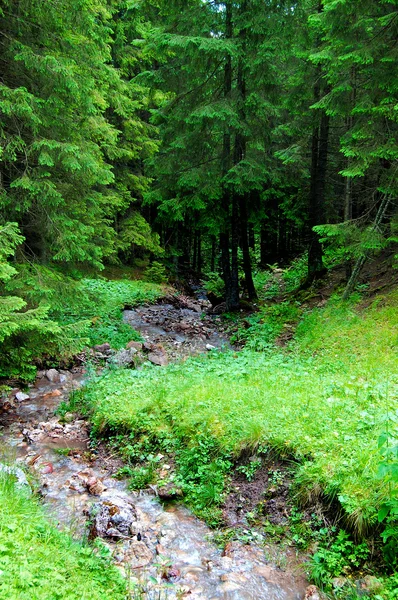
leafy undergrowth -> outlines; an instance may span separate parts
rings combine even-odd
[[[396,435],[397,420],[398,366],[397,346],[398,336],[398,292],[377,300],[365,313],[358,312],[353,304],[342,304],[332,300],[326,307],[309,312],[300,321],[295,339],[284,352],[275,348],[261,353],[246,349],[239,353],[213,353],[160,369],[148,367],[142,371],[119,370],[106,372],[84,389],[84,404],[90,411],[95,432],[118,437],[126,455],[136,462],[145,459],[156,448],[175,455],[178,482],[183,486],[188,501],[197,513],[216,524],[223,498],[224,482],[236,457],[247,449],[263,452],[270,447],[281,455],[293,456],[299,463],[294,482],[294,492],[302,505],[324,498],[338,500],[345,515],[345,527],[359,537],[377,529],[379,510],[389,504],[396,493],[397,482],[393,475],[394,455],[384,458],[392,468],[381,470],[383,448],[378,448],[378,440],[388,438],[392,446]],[[395,555],[397,536],[390,536],[389,555]]]
[[[139,336],[135,335],[130,325],[122,321],[122,311],[125,306],[134,307],[142,304],[155,302],[164,295],[164,290],[161,285],[149,282],[125,280],[83,279],[80,283],[81,293],[76,300],[68,303],[62,301],[59,306],[53,307],[51,312],[57,320],[63,324],[74,323],[85,318],[90,321],[90,327],[87,333],[90,345],[100,344],[108,341],[113,348],[119,349],[132,339],[139,339]]]
[[[148,302],[154,302],[164,294],[163,286],[153,283],[127,280],[119,281],[111,281],[104,279],[78,279],[66,276],[52,269],[38,266],[33,267],[21,266],[17,276],[8,284],[9,292],[24,301],[29,311],[12,317],[2,338],[2,351],[0,359],[0,378],[31,380],[35,377],[37,363],[47,366],[54,366],[59,363],[66,363],[85,347],[108,342],[115,349],[121,348],[129,341],[140,337],[121,319],[122,309],[126,306],[134,306]],[[29,321],[25,315],[31,316]]]
[[[92,548],[72,540],[67,534],[56,529],[45,516],[43,510],[34,498],[16,487],[10,477],[2,475],[0,479],[0,556],[0,598],[4,599],[32,600],[121,600],[127,598],[126,584],[116,568],[111,565],[105,546]]]

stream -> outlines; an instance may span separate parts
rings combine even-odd
[[[85,371],[83,365],[71,371],[51,370],[39,373],[35,383],[25,393],[15,388],[1,406],[2,439],[3,455],[29,467],[35,474],[47,509],[59,527],[65,528],[76,537],[87,535],[91,538],[100,537],[111,550],[114,562],[131,582],[145,590],[143,598],[160,600],[185,598],[208,600],[302,600],[310,597],[305,579],[301,573],[275,567],[267,559],[263,545],[229,542],[223,552],[212,541],[211,530],[182,506],[174,503],[162,505],[154,492],[137,493],[129,491],[126,483],[113,477],[121,465],[120,459],[104,448],[92,449],[89,442],[88,424],[76,415],[68,413],[62,423],[54,413],[57,407],[75,389],[84,384]],[[138,344],[132,347],[136,367],[147,361],[160,365],[197,353],[230,347],[219,317],[205,313],[209,308],[205,300],[183,299],[124,311],[124,319],[140,332],[145,342],[141,351]],[[106,346],[94,351],[101,357],[111,352]]]

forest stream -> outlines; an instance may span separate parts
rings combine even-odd
[[[71,371],[51,370],[42,372],[26,393],[16,389],[3,407],[3,447],[19,464],[26,465],[35,473],[43,498],[58,526],[71,529],[74,536],[101,537],[110,549],[115,563],[134,584],[142,585],[146,592],[142,597],[150,599],[178,599],[301,600],[305,597],[306,582],[302,574],[292,569],[283,570],[272,565],[265,554],[264,545],[246,545],[242,542],[230,542],[222,552],[212,540],[211,530],[182,506],[174,503],[162,504],[156,494],[156,488],[140,493],[128,491],[126,482],[115,479],[113,475],[120,467],[120,459],[101,447],[93,451],[90,445],[87,422],[70,413],[62,422],[54,413],[61,401],[65,401],[72,390],[84,385],[85,369],[83,365]],[[184,303],[174,304],[170,302],[124,311],[124,319],[144,337],[143,359],[159,365],[197,353],[230,347],[219,318],[205,313],[206,299],[191,300],[187,298]],[[106,353],[108,348],[100,348],[96,354]],[[131,597],[140,597],[135,590]]]

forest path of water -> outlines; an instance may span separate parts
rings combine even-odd
[[[73,389],[80,387],[84,379],[84,368],[76,368],[74,372],[53,370],[41,376],[22,398],[15,390],[3,407],[2,443],[8,453],[35,472],[45,503],[59,526],[71,528],[76,536],[84,535],[90,518],[90,536],[102,536],[111,549],[114,561],[134,584],[141,582],[146,591],[144,598],[159,599],[301,600],[305,597],[305,579],[298,573],[290,573],[274,567],[267,561],[264,547],[233,542],[223,552],[211,541],[211,531],[185,508],[178,505],[163,506],[154,495],[129,492],[125,483],[112,477],[121,465],[119,459],[103,449],[93,452],[90,448],[87,423],[73,415],[66,415],[68,422],[60,422],[54,412],[62,400],[66,400]],[[205,302],[184,301],[167,303],[125,311],[124,318],[146,339],[142,356],[152,356],[152,362],[165,362],[208,350],[212,346],[220,348],[229,345],[218,318],[204,315]],[[142,597],[134,591],[132,598]]]

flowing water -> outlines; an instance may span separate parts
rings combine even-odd
[[[60,402],[85,380],[83,369],[75,372],[58,372],[53,383],[43,374],[27,392],[29,397],[19,402],[15,398],[15,391],[3,405],[2,420],[3,425],[2,438],[6,454],[29,466],[36,474],[42,494],[49,511],[59,527],[66,527],[76,536],[85,535],[90,507],[95,504],[97,514],[104,510],[111,514],[117,513],[121,525],[105,534],[105,542],[111,549],[114,561],[134,585],[142,585],[148,599],[184,598],[208,600],[214,599],[243,600],[302,600],[305,593],[305,580],[300,574],[278,569],[267,561],[263,545],[246,545],[240,542],[229,543],[223,553],[211,540],[211,531],[185,508],[177,504],[163,506],[154,494],[129,492],[125,483],[112,477],[120,465],[120,460],[101,449],[97,455],[90,447],[87,423],[69,414],[67,422],[60,423],[54,412]],[[217,330],[217,323],[210,317],[202,317],[197,309],[177,308],[171,305],[158,305],[125,312],[124,318],[136,328],[150,344],[154,344],[172,360],[185,355],[205,351],[210,345],[219,348],[229,345],[226,337]],[[127,522],[128,532],[123,527]]]

